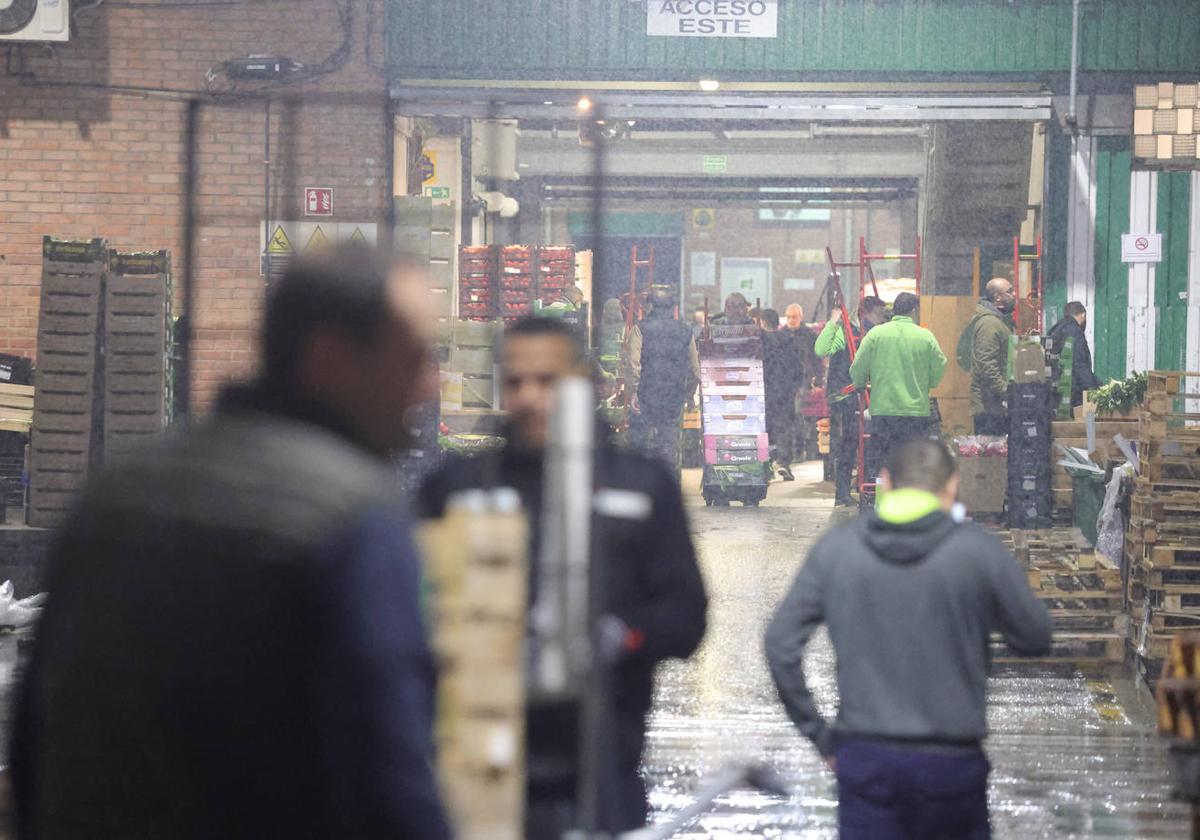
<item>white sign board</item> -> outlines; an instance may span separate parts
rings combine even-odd
[[[647,0],[647,33],[651,36],[678,37],[718,37],[777,38],[778,0]]]
[[[1127,263],[1157,263],[1162,261],[1162,235],[1157,233],[1145,233],[1141,234],[1122,234],[1122,262]]]

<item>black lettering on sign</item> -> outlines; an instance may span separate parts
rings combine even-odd
[[[734,22],[735,24],[735,32],[738,34],[750,34],[750,23],[746,20],[738,20]]]
[[[663,0],[660,5],[659,15],[668,13],[675,14],[677,13],[676,4],[670,0]]]
[[[716,21],[709,18],[703,18],[698,21],[698,32],[705,35],[714,34]]]
[[[751,0],[748,5],[747,8],[748,13],[753,16],[761,16],[765,15],[767,10],[766,3],[761,0]]]
[[[696,31],[695,26],[696,20],[692,18],[680,18],[678,22],[679,30],[680,34],[694,34]]]

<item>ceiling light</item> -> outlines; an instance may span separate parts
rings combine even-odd
[[[589,97],[583,96],[577,101],[577,108],[582,112],[586,112],[591,110],[593,104]]]
[[[720,87],[720,81],[713,79],[701,79],[699,82],[699,86],[702,91],[709,92],[716,92]]]

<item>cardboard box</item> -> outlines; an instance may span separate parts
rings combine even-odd
[[[442,370],[440,374],[440,381],[441,403],[443,410],[463,410],[463,373]]]
[[[1005,456],[958,457],[960,480],[959,499],[967,509],[968,513],[998,513],[1003,511],[1008,481],[1008,460]]]

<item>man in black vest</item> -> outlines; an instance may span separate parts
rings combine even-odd
[[[626,383],[634,395],[630,433],[633,445],[659,456],[674,469],[678,463],[678,444],[682,410],[687,400],[693,396],[699,381],[699,360],[692,329],[674,317],[674,301],[670,291],[664,288],[656,288],[651,291],[649,313],[645,319],[635,326],[630,339],[630,368]]]
[[[419,567],[407,519],[390,505],[386,453],[407,443],[406,411],[437,393],[428,360],[434,324],[424,274],[416,265],[384,266],[366,246],[348,245],[293,263],[269,296],[262,335],[263,373],[256,383],[227,390],[213,415],[145,449],[91,481],[58,535],[47,575],[49,598],[28,672],[19,688],[11,760],[20,837],[300,838],[333,837],[451,838],[432,767],[435,670],[421,618]]]
[[[851,481],[859,445],[859,407],[857,394],[845,391],[851,384],[850,370],[851,361],[839,310],[835,309],[815,344],[816,356],[829,358],[826,392],[830,418],[830,455],[834,460],[835,490],[835,505],[852,506]],[[859,310],[859,325],[850,324],[856,345],[873,326],[887,321],[887,306],[879,297],[869,296],[864,298]]]

